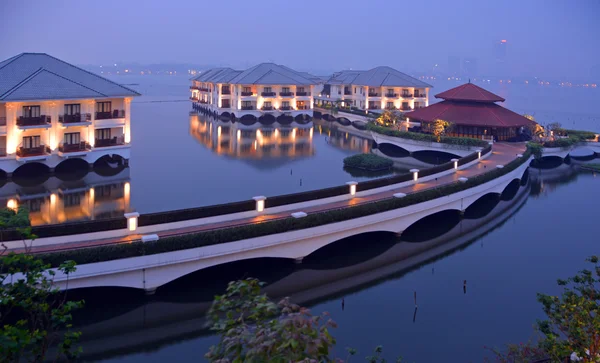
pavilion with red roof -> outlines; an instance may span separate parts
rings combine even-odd
[[[523,133],[525,127],[536,123],[527,118],[497,104],[495,102],[504,102],[505,99],[471,83],[467,83],[438,94],[434,96],[442,101],[406,114],[411,121],[420,121],[423,132],[430,132],[435,121],[439,119],[453,123],[449,136],[480,138],[493,138],[499,141],[513,139]]]

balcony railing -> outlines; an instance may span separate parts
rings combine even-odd
[[[241,106],[241,110],[253,110],[256,108],[253,106]]]
[[[371,97],[379,97],[382,95],[379,93],[370,93],[369,91],[368,96]]]
[[[0,117],[0,126],[6,126],[6,121],[7,123],[6,117]]]
[[[405,98],[409,98],[413,97],[413,95],[408,93],[402,93],[402,97]]]
[[[394,93],[387,93],[386,92],[385,97],[390,98],[397,98],[398,96],[398,94]]]
[[[262,105],[261,110],[266,111],[271,111],[275,109],[271,106],[263,106]]]
[[[191,101],[198,101],[198,98],[196,97],[189,97]]]
[[[302,92],[296,92],[296,96],[298,97],[303,96],[309,96],[311,95],[310,92],[300,91]]]
[[[199,91],[205,92],[209,92],[209,88],[199,88],[198,87]]]
[[[96,112],[95,115],[95,119],[98,120],[108,119],[125,118],[125,110],[114,110],[111,112]]]
[[[59,145],[59,151],[64,153],[69,152],[89,151],[91,150],[91,146],[88,142],[82,141],[82,142],[74,144],[63,144]]]
[[[19,116],[17,120],[17,125],[20,126],[33,126],[46,125],[51,123],[51,116],[40,115],[42,116],[33,117]]]
[[[405,111],[409,111],[413,109],[412,107],[408,106],[402,106],[401,105],[400,110]]]
[[[296,109],[299,110],[307,110],[310,108],[306,105],[297,105]]]
[[[293,97],[294,95],[294,93],[292,92],[281,92],[279,93],[281,97]]]
[[[0,157],[4,157],[7,156],[7,149],[5,148],[0,148]]]
[[[86,113],[82,114],[69,114],[59,115],[59,122],[62,123],[72,123],[87,122],[91,122],[91,114],[89,113]]]
[[[227,109],[231,108],[231,105],[227,103],[222,103],[220,107],[220,108]]]
[[[369,110],[376,110],[380,109],[380,106],[376,105],[369,105]]]
[[[241,94],[241,96],[252,96],[255,94],[251,91],[242,91]]]
[[[424,98],[427,97],[426,94],[422,93],[415,93],[414,97],[420,98]]]
[[[290,106],[282,106],[281,105],[280,110],[285,111],[292,110],[294,109]]]
[[[351,95],[352,94],[351,90],[344,90],[344,95]]]
[[[394,106],[386,106],[385,109],[388,110],[395,110],[398,109]]]
[[[190,86],[190,90],[199,90],[199,87],[195,86]]]
[[[100,139],[96,138],[95,141],[94,147],[107,147],[111,146],[124,145],[124,137],[122,136],[118,137],[114,137],[109,139]]]
[[[261,96],[266,97],[272,97],[276,96],[276,93],[274,92],[263,92],[262,91]]]
[[[38,156],[43,155],[47,155],[51,153],[51,151],[49,147],[44,145],[39,145],[41,146],[28,148],[20,147],[17,150],[17,156],[20,157]]]
[[[230,95],[231,93],[230,89],[225,89],[224,87],[221,91],[221,94],[224,95]]]

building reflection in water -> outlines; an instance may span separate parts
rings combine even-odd
[[[329,144],[339,149],[363,153],[367,153],[371,152],[372,141],[368,139],[358,136],[349,133],[338,129],[334,126],[330,126],[319,124],[315,126],[316,131],[321,135],[325,135]]]
[[[13,209],[22,206],[26,207],[29,211],[30,220],[32,226],[73,222],[119,217],[130,210],[131,188],[129,173],[129,168],[124,168],[113,176],[102,176],[94,172],[87,173],[84,177],[78,180],[62,180],[54,175],[41,184],[33,186],[22,186],[13,182],[8,183],[0,188],[0,204]]]
[[[306,157],[314,154],[313,139],[314,129],[312,123],[304,124],[298,124],[294,122],[288,125],[283,125],[276,123],[269,125],[259,124],[247,125],[237,122],[223,121],[207,116],[190,113],[190,134],[203,145],[220,155],[224,155],[242,159],[291,158]]]

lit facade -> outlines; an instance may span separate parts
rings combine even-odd
[[[34,53],[23,53],[0,63],[0,170],[10,174],[24,164],[34,162],[43,163],[52,169],[68,158],[82,158],[90,164],[105,155],[119,155],[125,160],[129,160],[129,150],[131,139],[130,105],[132,97],[138,96],[138,93],[104,78],[71,65],[46,54]]]
[[[240,118],[247,116],[258,118],[266,116],[272,116],[276,118],[280,116],[302,117],[303,118],[312,117],[315,88],[320,82],[318,78],[303,72],[298,72],[284,66],[271,63],[263,63],[243,71],[237,71],[230,68],[214,68],[204,72],[192,80],[191,93],[190,99],[194,102],[194,106],[201,110],[221,116]]]
[[[392,110],[409,111],[428,106],[429,91],[432,86],[428,84],[389,67],[382,66],[366,71],[343,71],[335,73],[326,81],[316,100],[317,104],[336,104],[340,106],[360,110],[371,110],[375,111]]]

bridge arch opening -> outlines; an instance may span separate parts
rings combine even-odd
[[[501,192],[500,200],[505,201],[509,201],[513,199],[517,194],[521,186],[521,181],[518,179],[513,179],[504,189],[502,193]]]
[[[83,159],[79,158],[71,158],[65,160],[58,164],[55,168],[55,173],[58,178],[62,180],[78,180],[83,178],[88,172],[90,168],[88,162]]]
[[[500,201],[501,194],[497,193],[489,193],[480,197],[465,210],[464,215],[464,219],[475,219],[482,218],[486,216],[497,206]]]
[[[116,175],[122,171],[125,167],[125,159],[119,155],[116,154],[110,155],[107,154],[99,158],[95,161],[93,165],[93,169],[98,175],[105,176],[112,176]]]
[[[353,121],[351,122],[353,127],[359,130],[366,130],[366,123],[361,121]]]
[[[50,174],[50,168],[46,165],[42,163],[36,162],[32,162],[19,166],[13,173],[13,181],[17,184],[23,186],[32,186],[41,184],[45,182],[49,178]]]
[[[539,159],[535,159],[531,162],[530,166],[537,169],[553,169],[558,167],[563,164],[564,160],[561,157],[557,156],[546,156]]]
[[[408,228],[403,231],[400,237],[401,241],[410,242],[424,242],[438,237],[450,231],[461,221],[462,217],[460,210],[450,209],[432,214],[428,216],[424,217],[410,225]]]
[[[255,124],[257,122],[257,118],[253,115],[243,115],[240,119],[240,123],[247,126]]]
[[[4,181],[5,182],[8,177],[8,175],[5,170],[0,169],[0,181]],[[4,185],[3,183],[2,185]]]
[[[527,185],[527,184],[529,181],[530,174],[529,172],[529,168],[527,168],[523,174],[520,181],[520,185],[523,186]]]
[[[397,243],[399,242],[397,234],[389,231],[377,231],[358,234],[332,242],[314,251],[303,259],[301,267],[316,270],[331,270],[355,265],[369,260],[384,253]]]
[[[340,124],[344,126],[350,126],[352,124],[350,120],[344,117],[340,117],[335,120]]]
[[[451,153],[439,151],[429,150],[423,150],[421,151],[416,151],[412,153],[412,157],[420,161],[425,163],[437,165],[442,164],[448,162],[452,159],[459,159],[460,156]]]
[[[121,316],[143,306],[146,302],[145,294],[144,290],[125,287],[85,287],[87,288],[68,289],[70,290],[60,292],[62,298],[66,295],[69,301],[74,301],[85,300],[85,311],[77,309],[73,311],[73,322],[79,326],[85,326],[104,321]],[[102,309],[107,303],[111,303],[111,309]],[[117,297],[119,298],[111,301],[109,297]],[[95,314],[86,313],[93,310]]]
[[[281,124],[291,124],[294,120],[294,118],[292,116],[288,115],[279,115],[276,120]]]
[[[224,293],[229,282],[249,278],[255,278],[263,282],[267,285],[273,284],[291,274],[299,268],[292,259],[267,257],[265,258],[255,258],[235,261],[217,265],[194,271],[177,278],[158,288],[155,295],[162,300],[169,300],[179,301],[184,298],[187,301],[202,302],[212,302],[215,295]]]
[[[378,149],[385,155],[390,157],[399,158],[406,157],[410,156],[410,152],[396,145],[388,143],[379,143],[381,144],[377,144],[377,149]]]
[[[231,113],[226,111],[221,113],[220,118],[225,121],[226,121],[230,120],[231,116]]]
[[[260,116],[258,120],[259,122],[260,123],[264,125],[270,125],[276,122],[276,118],[271,114],[267,114]]]

